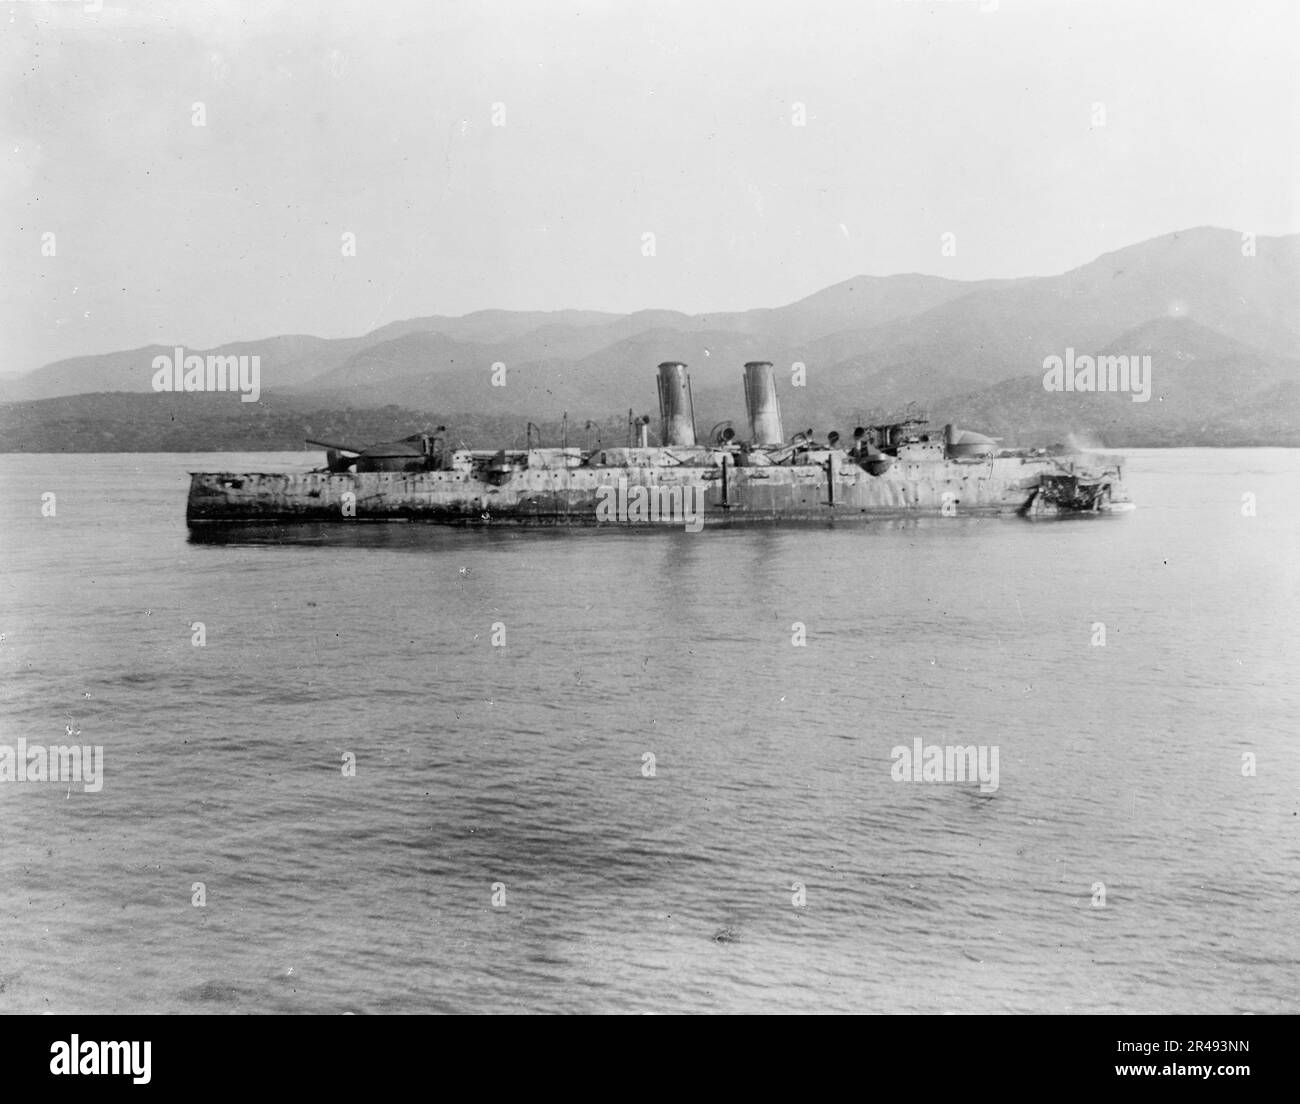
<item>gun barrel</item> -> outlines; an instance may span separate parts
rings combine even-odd
[[[307,439],[306,444],[315,446],[329,450],[354,455],[359,455],[362,450],[348,446],[330,443],[317,440]]]

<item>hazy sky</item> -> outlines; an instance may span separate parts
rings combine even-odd
[[[282,332],[349,336],[398,318],[490,308],[703,311],[781,305],[858,273],[924,272],[963,278],[1057,273],[1144,238],[1205,224],[1276,235],[1300,229],[1300,5],[1290,0],[1001,0],[635,3],[194,0],[155,2],[0,2],[2,252],[0,372],[23,371],[65,356],[164,342],[199,347]],[[356,257],[342,256],[343,233],[355,234]],[[955,234],[956,256],[940,252],[945,233]],[[200,101],[207,125],[192,125]]]

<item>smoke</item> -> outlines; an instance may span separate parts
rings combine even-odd
[[[1106,449],[1105,443],[1095,436],[1085,433],[1072,432],[1066,435],[1064,443],[1070,451],[1085,453],[1096,453]]]

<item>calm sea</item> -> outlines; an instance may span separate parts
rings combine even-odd
[[[1300,1009],[1300,691],[1297,674],[1300,452],[1284,450],[1133,451],[1126,477],[1140,510],[1123,518],[1064,522],[956,518],[832,530],[663,532],[463,532],[409,525],[304,530],[293,543],[190,543],[183,519],[188,469],[278,470],[316,459],[302,454],[0,456],[0,745],[78,743],[104,747],[104,786],[0,782],[0,1010],[11,1012],[1294,1012]],[[915,741],[998,748],[999,786],[893,780],[891,750]]]

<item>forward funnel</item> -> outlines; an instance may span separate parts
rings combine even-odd
[[[663,362],[658,367],[658,383],[662,428],[661,439],[665,445],[690,447],[696,445],[693,405],[689,377],[684,362]]]
[[[751,443],[758,446],[770,446],[785,443],[779,405],[776,392],[774,367],[771,362],[747,362],[744,367],[745,392],[750,431]]]

